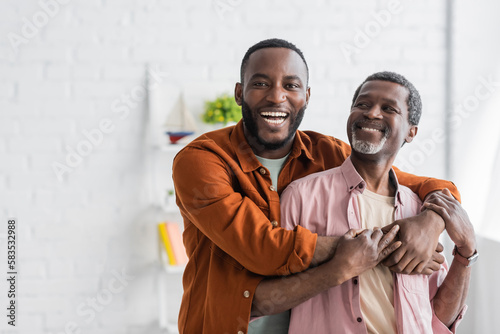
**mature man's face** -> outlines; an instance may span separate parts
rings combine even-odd
[[[416,134],[417,127],[409,124],[408,119],[408,104],[407,106],[408,91],[405,87],[393,82],[376,80],[366,82],[362,87],[351,109],[347,124],[347,130],[350,143],[353,151],[361,154],[380,157],[387,156],[395,156],[405,141],[410,142]]]
[[[290,148],[296,131],[299,126],[305,111],[309,97],[309,90],[307,86],[307,69],[301,57],[295,51],[285,48],[266,48],[255,51],[249,58],[244,74],[243,83],[236,85],[235,96],[237,103],[241,105],[246,135],[256,154],[269,153],[269,151],[283,151],[286,155]]]

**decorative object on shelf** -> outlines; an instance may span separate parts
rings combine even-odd
[[[163,209],[168,212],[178,211],[177,210],[175,192],[173,188],[169,188],[164,191],[163,205]]]
[[[180,94],[178,101],[170,112],[167,119],[166,123],[164,125],[167,130],[166,133],[169,137],[172,144],[178,143],[177,142],[186,136],[194,134],[197,129],[196,123],[193,117],[187,108],[186,104],[184,100],[183,94]]]
[[[170,265],[177,265],[181,266],[186,264],[188,260],[185,249],[183,244],[182,237],[180,230],[176,222],[163,222],[158,224],[159,236],[161,241],[160,243],[164,246],[160,247],[160,257],[166,260],[163,261],[166,262]],[[161,250],[162,248],[166,251]],[[165,253],[167,256],[165,258]]]
[[[239,121],[242,116],[241,112],[241,108],[235,101],[234,96],[223,94],[218,97],[212,101],[206,101],[205,106],[205,111],[202,117],[203,122],[210,124],[222,124],[225,126],[229,123],[235,123]]]

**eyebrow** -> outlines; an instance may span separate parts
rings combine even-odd
[[[285,76],[284,79],[289,80],[297,80],[301,82],[302,82],[301,78],[297,75],[287,75],[289,76]]]
[[[382,98],[383,101],[387,103],[393,104],[399,106],[398,101],[396,100],[386,98]],[[370,94],[361,94],[355,99],[358,100],[360,98],[369,98],[373,96]]]
[[[263,73],[254,73],[249,79],[249,81],[259,78],[262,78],[270,80],[272,79],[267,75]],[[301,84],[302,82],[301,78],[297,75],[288,75],[283,77],[286,80],[298,80]]]
[[[249,81],[259,78],[269,79],[271,78],[267,75],[262,73],[256,73],[252,75],[249,79]]]

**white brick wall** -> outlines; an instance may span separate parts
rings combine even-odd
[[[443,117],[444,21],[444,1],[402,2],[400,13],[391,15],[390,22],[376,30],[375,14],[390,8],[388,0],[342,1],[237,1],[83,0],[61,1],[57,13],[14,51],[9,40],[9,32],[21,35],[26,21],[43,12],[38,1],[4,1],[0,3],[0,217],[4,223],[9,215],[18,217],[23,233],[20,246],[20,300],[19,333],[71,333],[72,320],[86,333],[158,333],[158,292],[156,288],[156,222],[160,216],[150,210],[147,188],[152,179],[148,172],[149,150],[143,138],[146,130],[145,101],[140,101],[123,120],[112,112],[112,103],[138,85],[144,85],[147,64],[157,64],[168,73],[166,81],[184,91],[189,106],[194,114],[202,113],[203,101],[219,93],[233,91],[242,56],[249,46],[263,38],[278,37],[289,39],[303,49],[311,71],[312,98],[302,128],[324,132],[345,139],[345,123],[353,91],[367,75],[380,70],[396,70],[408,76],[423,93],[425,127],[419,133],[423,140]],[[64,162],[68,145],[74,149],[85,138],[81,131],[95,129],[104,118],[112,119],[115,128],[60,182],[51,167],[53,161]],[[125,269],[135,278],[90,321],[78,314],[78,306],[107,287],[114,271]],[[420,164],[413,166],[416,172],[442,176],[443,149],[440,145]],[[340,47],[343,42],[355,46],[353,40],[371,24],[375,32],[348,62]],[[174,322],[180,293],[170,291],[171,312],[166,316]],[[167,163],[159,180],[170,183],[170,167]],[[172,275],[168,286],[179,289],[181,275]],[[2,320],[0,333],[12,333]],[[0,265],[4,269],[5,260],[2,254]],[[402,152],[410,156],[410,146]]]

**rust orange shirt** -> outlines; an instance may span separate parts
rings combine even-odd
[[[179,317],[179,332],[185,334],[201,334],[246,333],[250,317],[253,295],[257,286],[264,276],[287,275],[307,269],[314,254],[317,235],[299,226],[293,231],[281,229],[279,195],[291,181],[319,171],[340,166],[350,153],[350,146],[336,138],[309,131],[297,131],[291,152],[278,178],[278,189],[274,189],[267,169],[258,161],[244,136],[242,121],[236,125],[204,134],[190,143],[176,155],[173,165],[173,176],[178,205],[184,221],[183,239],[189,259],[183,277],[184,290]],[[395,170],[400,183],[409,187],[422,198],[432,191],[447,188],[458,198],[458,191],[451,182],[412,175]]]

